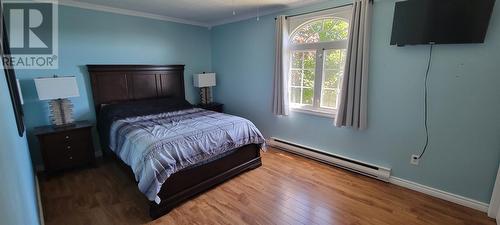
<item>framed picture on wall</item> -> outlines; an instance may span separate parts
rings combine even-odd
[[[6,30],[5,24],[3,18],[0,17],[2,26],[2,41],[0,45],[1,51],[3,67],[12,103],[14,113],[19,135],[21,138],[24,134],[25,128],[23,120],[24,115],[21,101],[19,89],[14,69],[10,66],[6,64],[6,60],[3,60],[7,56],[11,55],[9,44],[8,36]],[[2,17],[3,15],[3,8],[2,10]]]

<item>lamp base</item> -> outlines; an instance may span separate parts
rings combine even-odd
[[[200,92],[201,104],[205,105],[209,104],[213,102],[212,91],[211,92],[211,87],[202,87],[201,89],[200,87]]]
[[[69,99],[54,99],[56,100],[51,100],[49,103],[49,107],[51,115],[50,114],[50,119],[54,127],[63,127],[72,126],[74,122],[73,115],[73,105]]]

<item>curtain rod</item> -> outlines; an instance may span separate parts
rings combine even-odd
[[[350,3],[346,4],[333,7],[326,8],[318,10],[307,12],[301,13],[290,15],[285,16],[286,19],[290,17],[294,17],[308,14],[313,13],[329,10],[343,7],[353,5],[353,3]],[[275,20],[277,19],[276,17]]]
[[[308,12],[301,13],[290,15],[285,16],[285,18],[294,17],[308,14],[313,13],[329,10],[343,7],[353,5],[353,3],[349,3],[347,4],[341,5],[333,7],[327,8],[322,9]]]
[[[332,9],[340,8],[343,7],[353,5],[353,3],[349,3],[347,4],[341,5],[327,8],[313,11],[301,13],[290,15],[285,16],[285,18],[294,17],[308,14],[313,13],[324,11]],[[371,2],[375,2],[372,0],[368,1]],[[276,17],[275,20],[277,19]]]

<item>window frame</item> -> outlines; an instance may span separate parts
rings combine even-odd
[[[292,111],[326,117],[334,118],[338,110],[335,108],[321,107],[321,102],[324,78],[325,77],[324,70],[325,57],[324,56],[326,50],[342,50],[347,49],[348,40],[341,40],[324,42],[293,44],[292,42],[292,38],[295,34],[302,26],[317,20],[327,19],[331,18],[336,19],[340,19],[350,23],[352,5],[339,8],[308,14],[298,17],[289,18],[289,30],[291,30],[289,37],[289,45],[288,49],[290,53],[289,77],[290,77],[289,87],[290,93],[289,106]],[[315,70],[315,76],[313,89],[313,101],[312,105],[304,105],[292,103],[291,99],[291,80],[292,62],[293,52],[296,51],[316,51],[315,61],[316,65]]]

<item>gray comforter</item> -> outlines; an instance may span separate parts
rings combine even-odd
[[[178,171],[236,148],[250,144],[259,144],[263,145],[265,140],[260,132],[253,123],[246,119],[239,117],[196,108],[151,115],[131,117],[114,121],[111,126],[109,140],[109,147],[127,164],[132,168],[140,190],[152,201],[160,204],[161,200],[157,195],[162,185],[170,175]]]

